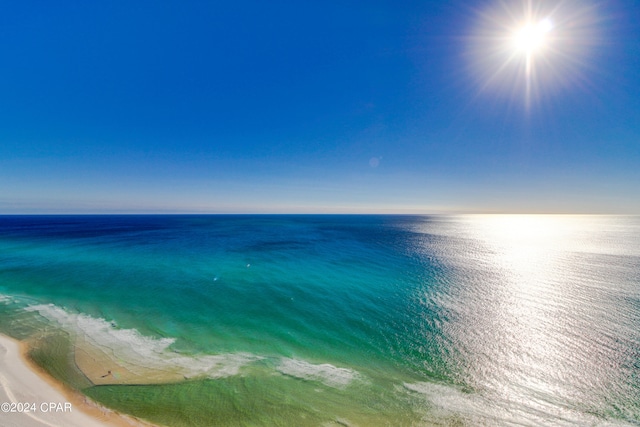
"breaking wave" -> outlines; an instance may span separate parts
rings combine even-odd
[[[283,374],[300,379],[321,382],[328,386],[332,387],[341,388],[345,387],[355,379],[358,375],[355,371],[345,368],[340,368],[330,364],[312,364],[308,362],[296,359],[288,358],[283,358],[280,364],[276,369]]]
[[[260,359],[262,357],[246,353],[233,353],[213,355],[189,355],[181,354],[172,349],[171,345],[175,342],[175,338],[155,338],[145,336],[135,329],[119,329],[108,321],[82,314],[74,314],[52,304],[28,306],[25,310],[36,312],[45,318],[58,324],[66,331],[74,334],[83,339],[92,346],[99,349],[108,354],[115,360],[121,360],[127,363],[146,367],[144,368],[178,372],[186,378],[204,377],[215,378],[227,377],[237,375],[242,367]]]

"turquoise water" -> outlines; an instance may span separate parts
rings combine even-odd
[[[116,377],[110,385],[76,384],[83,392],[106,405],[167,425],[466,425],[583,426],[640,425],[640,217],[487,215],[483,216],[222,216],[0,216],[0,325],[6,333],[43,342],[64,332],[72,345],[80,341],[105,350],[117,360],[179,375],[160,384],[138,379],[135,386],[122,383]],[[43,343],[37,353],[42,364],[58,365]],[[69,365],[68,380],[78,373]]]

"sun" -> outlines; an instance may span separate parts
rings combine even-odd
[[[515,49],[529,54],[543,49],[549,41],[549,34],[554,27],[548,17],[538,22],[529,22],[519,28],[513,33],[512,42]]]
[[[478,94],[487,94],[497,100],[508,100],[509,107],[521,102],[527,112],[545,98],[558,96],[563,91],[572,87],[585,87],[586,72],[598,65],[589,61],[590,51],[597,47],[606,17],[596,0],[488,0],[486,8],[472,10],[476,23],[468,35],[467,53],[470,75],[478,83]]]

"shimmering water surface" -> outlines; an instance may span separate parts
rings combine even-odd
[[[246,216],[0,216],[0,330],[33,343],[32,356],[55,376],[106,405],[168,426],[242,425],[635,426],[640,425],[640,217],[511,215],[439,216]],[[127,368],[99,379],[111,361]],[[90,358],[96,376],[94,380],[84,367]],[[107,353],[109,360],[90,356]]]

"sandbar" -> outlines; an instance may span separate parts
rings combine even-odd
[[[26,357],[26,344],[0,334],[0,424],[4,427],[63,427],[152,426],[135,419],[118,413],[98,405],[79,393],[68,389],[50,377]]]

